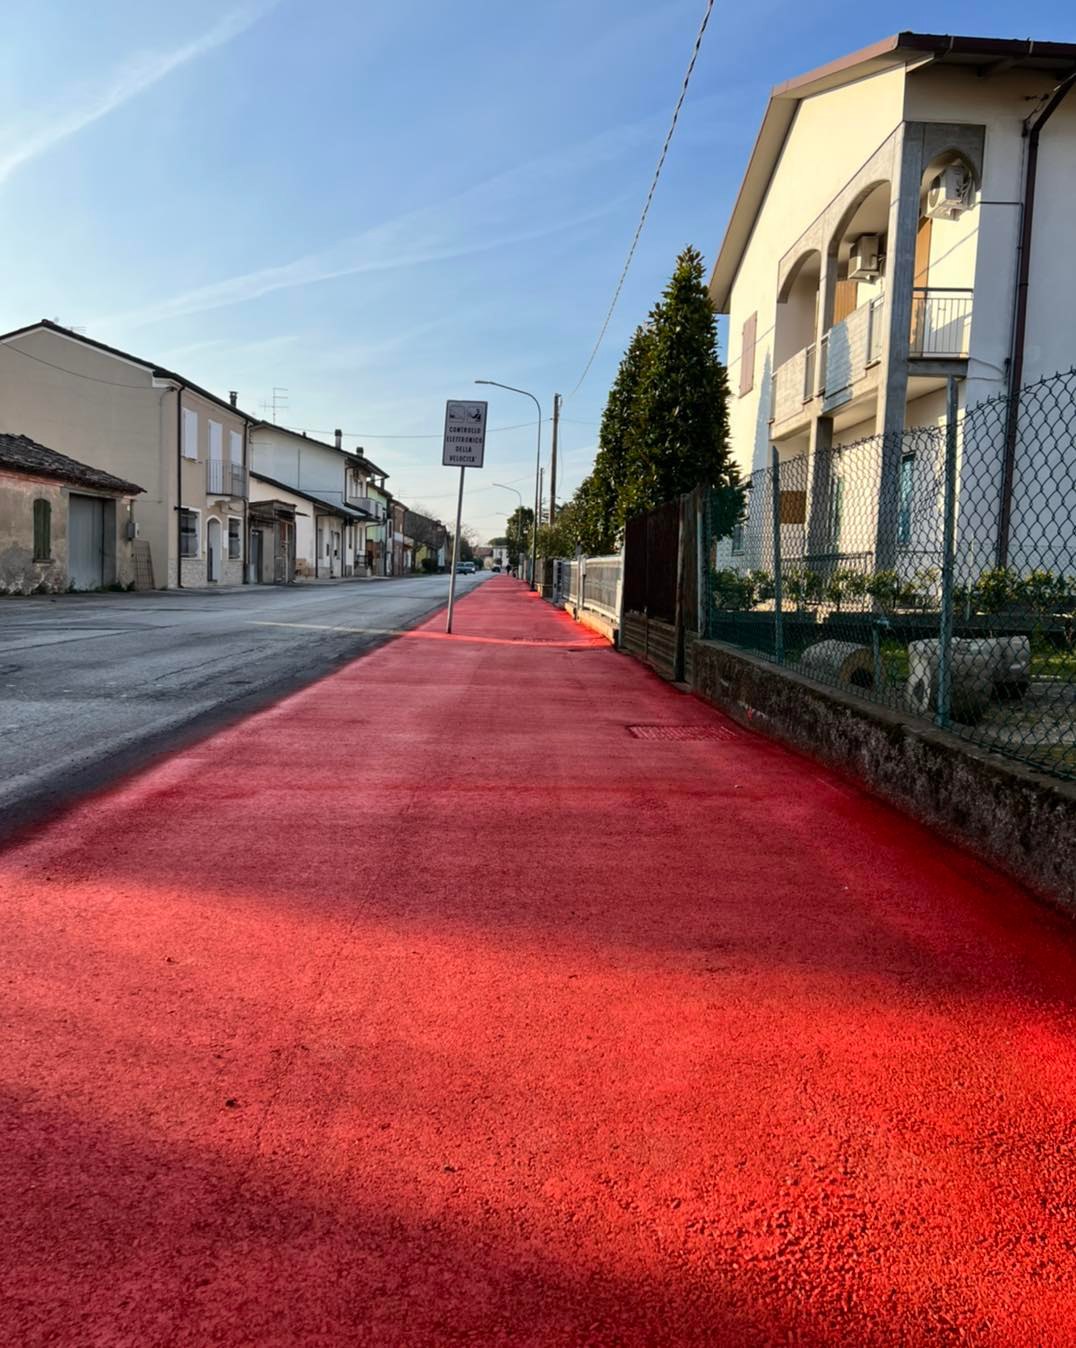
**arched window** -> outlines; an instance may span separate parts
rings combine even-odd
[[[33,501],[33,554],[35,562],[46,562],[51,560],[51,504],[46,500],[38,498]]]

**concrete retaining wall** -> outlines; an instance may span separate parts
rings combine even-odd
[[[569,602],[563,606],[577,623],[604,636],[615,644],[617,639],[617,625],[605,616],[589,609],[579,607]]]
[[[866,703],[722,643],[697,640],[692,655],[694,690],[737,720],[849,772],[900,807],[959,842],[1076,915],[1076,784],[1061,782],[984,751],[911,716]]]

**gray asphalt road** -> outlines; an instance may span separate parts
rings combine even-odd
[[[315,678],[386,639],[391,630],[412,626],[446,601],[447,576],[289,587],[250,587],[220,592],[192,591],[60,596],[54,598],[0,599],[0,836],[8,835],[119,774]],[[459,576],[456,594],[465,594],[484,578]]]

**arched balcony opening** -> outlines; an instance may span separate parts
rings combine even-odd
[[[973,165],[962,152],[952,149],[935,156],[922,175],[920,187],[920,209],[916,237],[910,342],[910,354],[914,357],[962,357],[968,354],[979,221],[979,182]]]
[[[799,258],[787,275],[778,296],[775,337],[775,365],[781,365],[798,351],[814,342],[816,336],[821,275],[821,253],[817,250],[810,250]]]
[[[826,331],[818,360],[829,400],[852,388],[860,377],[880,359],[883,335],[884,285],[892,185],[886,180],[867,185],[845,212],[830,241],[828,252],[830,282],[826,296]]]
[[[816,248],[805,252],[796,260],[786,274],[778,292],[774,336],[773,420],[781,422],[802,412],[803,405],[815,397],[818,391],[815,341],[820,300],[821,254]]]
[[[834,234],[829,249],[835,280],[829,300],[828,327],[843,321],[858,308],[880,297],[883,292],[891,193],[890,183],[884,181],[869,186],[849,208]]]

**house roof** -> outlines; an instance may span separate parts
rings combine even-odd
[[[268,485],[276,487],[313,504],[325,507],[328,512],[336,514],[345,519],[351,519],[360,522],[370,522],[375,518],[364,511],[333,500],[331,496],[306,489],[300,489],[251,469],[250,476]]]
[[[342,451],[352,458],[358,459],[361,463],[375,475],[379,476],[383,479],[387,479],[390,475],[384,470],[374,463],[363,453],[357,450],[349,451]]]
[[[727,314],[732,286],[771,179],[801,100],[896,67],[928,63],[969,66],[985,77],[1015,68],[1036,70],[1051,77],[1062,77],[1076,68],[1076,44],[901,32],[773,88],[710,279],[710,294],[718,312]]]
[[[306,512],[299,510],[294,503],[274,498],[248,502],[248,517],[252,519],[283,514],[289,517],[300,516],[307,518]]]
[[[0,467],[51,478],[117,495],[130,496],[142,493],[144,489],[111,474],[82,463],[38,443],[26,436],[0,433]]]
[[[0,343],[40,329],[50,331],[94,349],[102,351],[148,370],[157,378],[165,379],[181,384],[187,389],[252,423],[256,422],[256,418],[178,373],[50,321],[43,319],[0,335]]]
[[[305,432],[262,419],[254,422],[254,429],[264,428],[285,433],[301,441],[342,454],[346,457],[354,459],[374,474],[386,478],[390,475],[368,459],[360,449],[348,450],[317,438]]]

